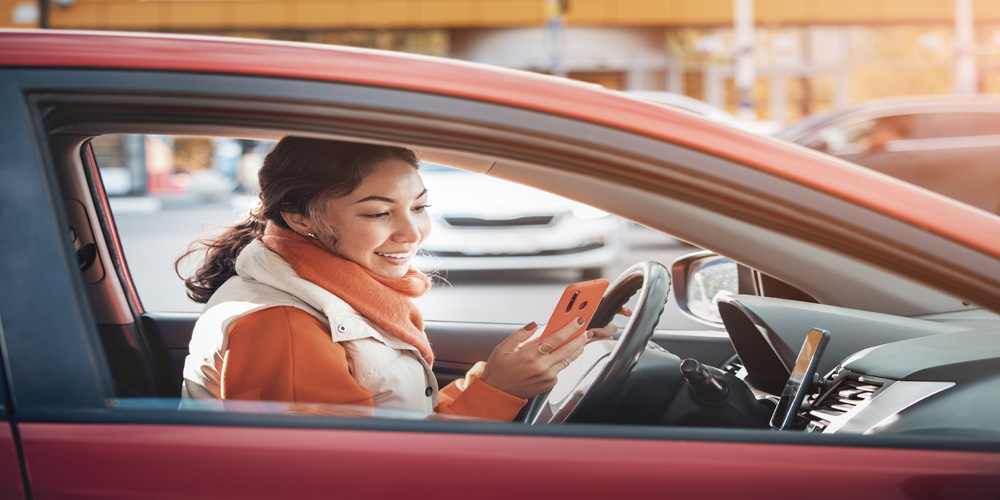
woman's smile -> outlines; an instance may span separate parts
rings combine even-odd
[[[408,265],[410,261],[415,253],[415,251],[399,252],[392,253],[375,251],[375,254],[395,265]]]

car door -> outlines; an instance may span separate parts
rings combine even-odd
[[[3,399],[0,405],[0,497],[14,499],[27,498],[25,486],[27,477],[22,466],[22,459],[17,438],[17,428],[15,423],[11,421],[8,410],[9,406],[5,380],[2,380],[4,386],[0,388],[0,395]],[[0,316],[0,338],[4,337],[2,331],[3,318]],[[0,371],[0,379],[5,379],[4,371]]]
[[[798,498],[835,464],[837,477],[880,498],[911,496],[926,491],[974,492],[995,477],[997,455],[967,446],[960,449],[909,448],[900,440],[797,435],[779,436],[770,432],[612,425],[528,426],[508,423],[338,416],[335,409],[229,404],[178,410],[177,398],[134,395],[114,382],[131,364],[113,365],[120,347],[142,359],[142,348],[129,342],[137,331],[151,351],[159,349],[157,338],[182,337],[194,315],[170,317],[146,314],[117,241],[115,222],[86,143],[95,133],[133,128],[148,132],[176,130],[176,125],[211,131],[233,126],[245,131],[261,125],[290,132],[379,137],[389,129],[397,139],[431,143],[451,131],[485,149],[500,141],[502,133],[476,123],[475,117],[502,116],[507,122],[584,128],[577,137],[602,136],[607,130],[536,113],[429,94],[278,78],[113,70],[5,69],[1,74],[4,108],[16,110],[5,118],[15,132],[4,144],[14,160],[3,164],[5,176],[18,182],[4,188],[1,241],[11,257],[0,263],[4,284],[0,305],[12,411],[33,498],[227,497],[403,496],[622,495],[657,498],[667,495],[741,495],[766,489],[773,498]],[[83,268],[73,236],[83,245],[95,244],[101,268]],[[643,148],[672,146],[622,134]],[[76,202],[82,204],[85,223],[77,223],[71,214]],[[154,356],[147,366],[155,378],[163,375]],[[99,279],[85,276],[90,269],[101,269]],[[439,113],[459,114],[457,125]],[[483,328],[501,332],[503,324]]]

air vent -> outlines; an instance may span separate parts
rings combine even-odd
[[[808,413],[808,417],[811,421],[807,429],[814,432],[820,432],[829,426],[831,422],[864,404],[873,397],[876,392],[882,387],[883,383],[879,381],[869,380],[854,374],[846,373],[835,375],[833,384],[813,405],[812,410]]]

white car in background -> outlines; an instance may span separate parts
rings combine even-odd
[[[626,234],[629,222],[583,204],[548,193],[499,179],[471,174],[463,171],[430,163],[422,163],[421,174],[429,193],[432,232],[415,260],[415,266],[424,271],[454,271],[528,269],[580,269],[584,280],[602,276],[603,268],[623,255],[627,249]]]

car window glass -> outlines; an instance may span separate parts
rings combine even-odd
[[[639,260],[654,260],[668,265],[675,257],[693,251],[693,247],[584,204],[510,182],[425,162],[420,173],[428,190],[433,229],[414,265],[435,277],[435,287],[416,301],[426,319],[442,321],[523,323],[547,320],[564,287],[573,282],[600,277],[612,279]],[[187,299],[182,281],[175,272],[174,263],[196,239],[210,237],[243,218],[257,200],[256,172],[273,142],[224,138],[134,135],[101,137],[92,141],[130,270],[145,310],[159,312],[198,312],[204,306]],[[669,317],[660,322],[663,328],[698,328],[675,309],[668,308]],[[198,263],[194,258],[180,262],[180,272],[187,277]]]
[[[996,135],[1000,135],[1000,113],[978,112],[967,112],[965,113],[928,113],[920,115],[914,115],[913,138],[918,139],[925,139],[959,137],[970,137]]]
[[[927,123],[923,116],[919,115],[901,114],[903,115],[888,115],[846,124],[842,122],[824,128],[809,146],[834,155],[864,155],[895,151],[907,148],[899,145],[904,141],[920,139],[927,131]]]
[[[996,112],[984,112],[980,113],[975,113],[970,115],[966,115],[966,120],[970,125],[975,135],[992,135],[990,136],[1000,135],[1000,113]]]
[[[929,112],[886,116],[852,123],[837,123],[822,129],[808,146],[835,155],[846,155],[888,151],[897,151],[917,149],[984,146],[996,146],[998,141],[990,139],[1000,135],[1000,113],[982,112]]]
[[[862,152],[864,148],[861,142],[870,132],[873,125],[873,121],[865,121],[845,126],[838,124],[824,128],[817,134],[817,138],[808,144],[809,148],[817,149],[835,155],[857,154]]]

